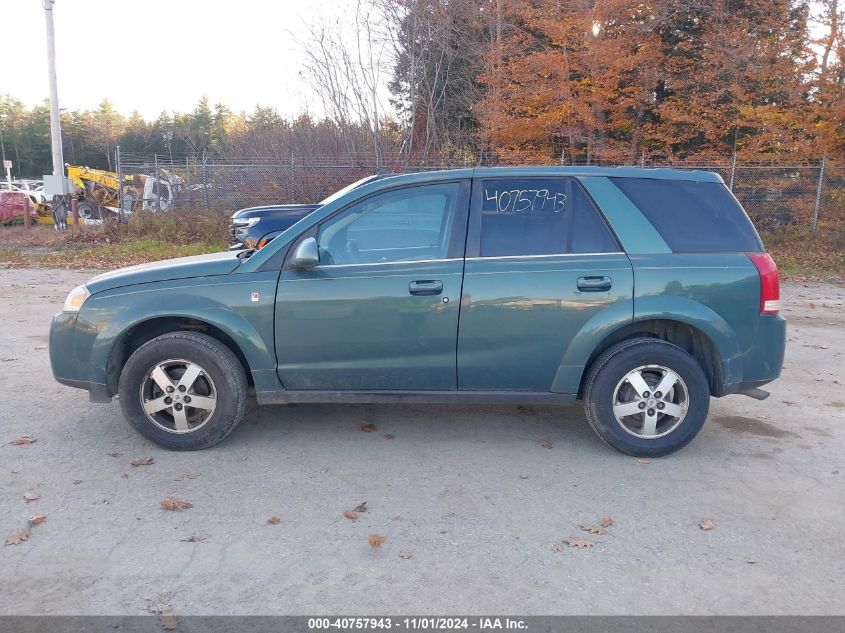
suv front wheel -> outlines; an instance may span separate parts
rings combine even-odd
[[[689,354],[678,346],[659,339],[640,338],[621,342],[604,352],[592,365],[585,381],[584,395],[586,416],[593,429],[606,443],[624,453],[639,457],[657,457],[676,451],[688,444],[700,431],[708,415],[710,397],[708,381],[698,362]]]
[[[243,367],[232,351],[218,340],[204,334],[192,332],[171,332],[157,337],[140,346],[129,358],[121,373],[118,390],[121,408],[129,423],[145,437],[167,448],[178,450],[196,450],[212,446],[229,434],[239,422],[245,407],[247,383]]]

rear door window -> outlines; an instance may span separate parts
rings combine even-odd
[[[611,178],[612,182],[639,208],[674,252],[698,253],[709,252],[752,252],[764,250],[752,224],[745,212],[724,184],[716,182],[703,182],[638,178]]]
[[[604,221],[589,198],[581,189],[578,183],[569,178],[527,178],[523,179],[489,179],[481,181],[473,208],[481,217],[474,222],[480,237],[478,249],[480,257],[490,257],[615,252],[619,249]]]

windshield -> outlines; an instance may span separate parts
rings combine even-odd
[[[354,189],[370,181],[378,178],[378,175],[370,175],[352,183],[330,195],[319,203],[321,205],[325,205],[339,198]]]

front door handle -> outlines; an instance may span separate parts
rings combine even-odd
[[[587,292],[594,292],[607,291],[611,289],[612,279],[607,276],[586,276],[577,278],[577,288],[582,291]]]
[[[442,281],[436,280],[420,280],[416,281],[409,282],[409,293],[413,295],[438,295],[442,293],[443,289]]]

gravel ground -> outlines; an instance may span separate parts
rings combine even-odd
[[[136,435],[122,419],[118,404],[92,405],[85,394],[52,381],[47,354],[47,325],[69,289],[89,275],[48,269],[0,270],[0,318],[4,324],[0,363],[0,538],[24,527],[31,515],[47,516],[24,543],[0,547],[0,614],[142,614],[158,610],[186,614],[418,613],[623,614],[845,614],[845,375],[845,288],[836,285],[784,283],[782,291],[790,324],[786,368],[767,402],[736,396],[713,401],[710,419],[695,442],[676,455],[643,463],[610,450],[592,434],[579,407],[324,405],[252,408],[238,430],[218,447],[197,453],[165,452]],[[590,536],[579,527],[607,516],[615,521],[606,534]],[[169,497],[189,501],[193,509],[165,512],[158,504]],[[569,536],[595,540],[590,550],[560,546]],[[365,500],[368,508],[354,522],[341,514]],[[8,444],[25,433],[37,439],[33,445]],[[367,545],[371,533],[386,537],[380,549]],[[152,465],[132,467],[131,460],[153,457]],[[375,433],[358,430],[364,422],[376,425]],[[35,501],[23,499],[30,489],[41,496]],[[704,518],[713,522],[711,531],[698,527]]]

